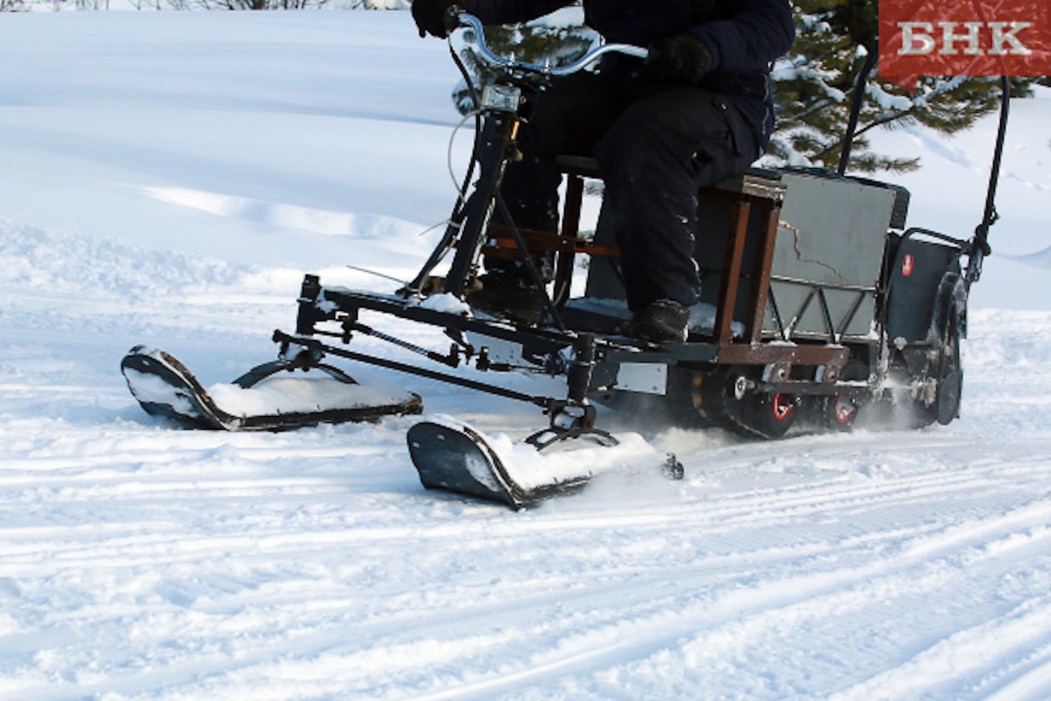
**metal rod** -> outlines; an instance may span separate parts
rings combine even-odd
[[[314,339],[305,339],[289,335],[275,330],[274,337],[275,342],[286,342],[310,348],[317,348],[328,354],[385,368],[447,383],[506,398],[529,403],[545,408],[555,402],[554,398],[535,395],[530,395],[501,387],[415,366],[400,362],[330,346]]]
[[[497,209],[501,217],[508,222],[508,227],[515,241],[517,249],[523,257],[523,263],[535,287],[543,294],[545,311],[550,314],[558,329],[565,332],[566,328],[556,307],[547,292],[545,283],[533,260],[532,255],[529,251],[523,239],[501,194],[496,191],[495,196]]]
[[[499,188],[510,145],[514,142],[513,134],[517,129],[518,117],[514,115],[489,115],[483,120],[482,153],[476,156],[479,167],[479,178],[474,191],[469,198],[459,234],[455,245],[456,251],[444,282],[443,292],[462,298],[466,287],[467,278],[476,260],[480,240],[485,234],[493,201]]]
[[[443,355],[385,333],[376,330],[369,326],[356,322],[349,325],[350,331],[362,333],[387,342],[409,351],[453,368],[458,367],[459,363],[458,358],[455,354]]]
[[[991,253],[988,241],[989,230],[999,218],[995,203],[1005,141],[1010,108],[1010,83],[1007,76],[1002,76],[1000,80],[1001,88],[1001,109],[997,136],[991,169],[984,212],[982,221],[976,228],[972,242],[973,248],[966,273],[966,280],[968,285],[972,284],[980,278],[984,258]]]
[[[851,155],[853,141],[856,132],[868,78],[877,61],[878,52],[869,50],[855,83],[847,126],[843,142],[838,168],[838,175],[845,175]]]

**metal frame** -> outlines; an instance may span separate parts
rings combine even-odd
[[[726,247],[714,327],[710,339],[655,347],[625,338],[567,329],[559,313],[568,298],[575,253],[597,253],[577,240],[585,178],[601,177],[593,161],[574,157],[559,160],[568,181],[560,237],[554,246],[559,255],[553,295],[546,299],[548,326],[524,325],[428,309],[418,303],[437,266],[451,253],[453,257],[440,289],[462,299],[476,273],[494,212],[512,222],[498,191],[507,162],[515,156],[519,128],[547,77],[577,70],[599,56],[625,47],[607,46],[565,69],[518,63],[511,59],[490,62],[502,70],[495,83],[508,89],[500,95],[521,95],[512,110],[514,100],[494,101],[482,108],[471,173],[479,173],[468,196],[466,184],[441,241],[409,286],[394,296],[322,286],[315,275],[304,277],[295,334],[274,332],[284,359],[294,345],[318,360],[328,354],[536,405],[551,416],[549,432],[560,438],[599,433],[587,395],[614,387],[621,363],[651,364],[705,371],[729,370],[748,377],[749,391],[771,394],[862,396],[873,394],[888,368],[871,368],[865,379],[842,379],[854,346],[868,348],[871,357],[887,357],[889,339],[851,339],[844,334],[868,296],[876,296],[876,324],[886,324],[889,274],[886,270],[878,288],[825,284],[771,274],[785,186],[752,172],[718,183],[713,189],[731,204],[731,229]],[[494,384],[344,348],[357,333],[372,336],[451,369],[469,363],[482,372],[524,369],[493,360],[486,346],[477,347],[467,338],[485,337],[520,345],[531,372],[566,375],[567,391],[564,398],[526,394]],[[374,329],[359,320],[361,310],[384,314],[442,329],[453,342],[447,352],[434,351]],[[985,219],[973,242],[965,242],[924,229],[908,229],[901,239],[920,233],[937,237],[972,257],[967,281],[977,280],[988,227],[995,219],[995,176],[991,181]],[[734,312],[741,294],[746,245],[758,251],[742,338],[733,337]],[[785,310],[779,306],[771,282],[805,285],[811,289],[798,310]],[[819,304],[827,333],[801,339],[792,327],[812,304]],[[834,319],[825,294],[830,290],[856,292],[857,299],[840,319]],[[520,231],[511,223],[507,231],[540,288],[544,288]],[[478,21],[460,14],[461,21],[474,30],[483,58],[487,51]],[[777,326],[772,332],[763,328],[768,308]],[[341,345],[323,342],[318,337],[337,338]],[[760,240],[749,241],[749,233],[757,231]],[[849,134],[843,156],[849,158]]]

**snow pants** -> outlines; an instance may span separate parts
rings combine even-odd
[[[760,133],[741,116],[729,96],[697,87],[654,83],[642,74],[641,63],[631,60],[617,63],[596,73],[579,73],[559,79],[538,96],[535,111],[519,138],[523,159],[508,166],[500,189],[517,226],[548,231],[557,231],[560,175],[554,158],[561,154],[595,157],[606,187],[595,238],[601,242],[614,242],[618,247],[629,309],[637,310],[658,299],[669,299],[688,306],[696,302],[700,282],[693,256],[695,238],[699,233],[697,188],[745,170],[760,154]],[[490,271],[498,263],[486,261]]]

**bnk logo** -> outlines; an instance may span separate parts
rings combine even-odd
[[[1018,33],[1033,26],[1032,22],[938,22],[899,22],[902,38],[898,55],[927,55],[936,51],[942,55],[987,55],[1004,56],[1009,54],[1026,55],[1033,54],[1018,37]],[[941,34],[935,34],[935,25]]]
[[[879,73],[885,78],[903,84],[913,82],[917,76],[991,76],[995,75],[1038,76],[1051,74],[1051,4],[1046,0],[955,0],[935,2],[928,0],[879,0],[880,35]]]

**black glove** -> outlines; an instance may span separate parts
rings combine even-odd
[[[439,38],[445,38],[448,34],[445,24],[445,13],[447,9],[455,4],[455,0],[413,0],[411,8],[412,16],[418,28],[420,37],[424,38],[427,33]]]
[[[650,49],[645,63],[651,74],[664,81],[686,84],[696,84],[708,73],[712,66],[712,56],[706,45],[698,38],[689,32],[673,36],[662,43]]]

